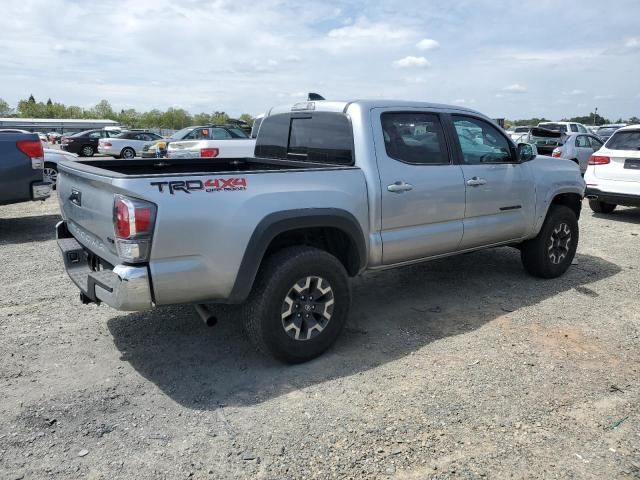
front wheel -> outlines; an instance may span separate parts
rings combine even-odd
[[[342,264],[332,255],[319,249],[301,246],[283,249],[266,259],[260,270],[250,297],[243,309],[245,328],[249,337],[258,349],[288,363],[300,363],[315,358],[324,352],[335,342],[346,322],[350,306],[351,296],[347,274]]]
[[[563,274],[572,263],[577,247],[579,236],[578,220],[574,211],[563,205],[552,205],[548,213],[544,223],[538,235],[534,238],[523,243],[521,251],[521,260],[526,271],[532,275],[543,278],[554,278]]]
[[[592,211],[596,213],[601,213],[605,214],[612,213],[615,209],[617,205],[604,202],[600,201],[596,199],[589,199],[589,205]]]

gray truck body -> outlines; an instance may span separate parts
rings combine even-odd
[[[41,141],[36,133],[0,132],[0,205],[17,203],[36,200],[45,200],[50,194],[50,187],[43,177],[43,170],[44,162],[42,156],[33,159],[18,148],[17,142],[24,141]]]
[[[273,108],[265,117],[257,140],[256,155],[271,115],[312,116],[325,112],[347,117],[352,133],[352,164],[337,165],[258,156],[240,162],[182,161],[179,165],[153,159],[123,162],[112,160],[62,161],[59,165],[58,188],[63,220],[58,227],[58,240],[70,276],[81,290],[86,301],[102,301],[120,310],[141,310],[158,305],[217,302],[240,303],[246,299],[263,260],[289,232],[337,232],[337,242],[326,242],[352,276],[368,269],[390,268],[494,246],[517,244],[537,235],[552,203],[563,203],[578,213],[585,186],[575,163],[540,156],[525,162],[518,155],[517,147],[501,129],[496,129],[510,145],[513,162],[465,164],[453,139],[455,132],[451,117],[495,124],[481,113],[462,108],[428,103],[389,101],[320,102],[299,106]],[[386,149],[382,121],[385,113],[432,113],[443,122],[447,148],[443,163],[415,165],[392,158]],[[157,207],[149,259],[141,264],[125,264],[114,246],[114,195],[150,201]]]

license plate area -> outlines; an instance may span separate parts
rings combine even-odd
[[[624,165],[624,169],[627,169],[640,170],[640,159],[626,159]]]

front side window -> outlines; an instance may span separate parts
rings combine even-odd
[[[579,130],[578,131],[578,126],[575,124],[570,124],[570,128],[572,132],[578,132]]]
[[[584,126],[580,124],[578,124],[577,127],[580,132],[584,133],[588,133],[588,132]]]
[[[389,113],[382,113],[381,120],[386,152],[389,157],[409,164],[445,164],[450,163],[443,130],[438,115],[431,113]]]
[[[467,164],[498,163],[514,163],[516,160],[511,149],[511,145],[505,137],[499,133],[498,129],[486,121],[471,117],[453,115],[452,117],[457,137],[463,156],[463,162]]]
[[[89,134],[89,138],[93,139],[97,139],[102,138],[102,133],[100,132],[93,132]]]

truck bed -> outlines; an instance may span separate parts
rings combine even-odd
[[[304,162],[260,159],[256,158],[230,159],[220,159],[216,160],[208,159],[140,159],[130,160],[97,158],[86,160],[74,161],[66,164],[71,167],[83,171],[94,173],[96,168],[102,170],[101,174],[112,177],[151,176],[155,175],[206,174],[229,172],[250,172],[284,170],[294,170],[314,168],[345,168],[324,164],[315,164]]]

